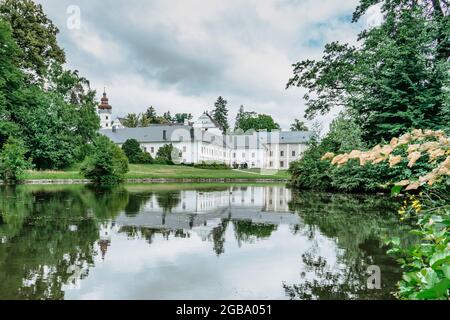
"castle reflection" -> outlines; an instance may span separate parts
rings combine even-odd
[[[183,190],[175,192],[148,194],[143,205],[137,210],[131,213],[126,211],[118,216],[113,223],[117,228],[128,226],[175,230],[194,230],[205,239],[224,219],[231,220],[243,220],[258,224],[299,224],[299,216],[290,211],[288,205],[292,196],[291,191],[283,186],[258,186],[230,187],[212,191],[196,190]]]

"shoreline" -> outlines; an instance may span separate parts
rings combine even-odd
[[[254,183],[285,183],[289,182],[289,179],[275,178],[277,179],[263,178],[257,178],[253,179],[243,178],[138,178],[134,179],[125,179],[122,183],[172,183],[176,182],[181,183],[197,183],[201,182],[210,183],[219,182]],[[0,181],[0,185],[44,185],[85,184],[89,184],[93,182],[88,179],[26,179],[16,184],[10,184]]]

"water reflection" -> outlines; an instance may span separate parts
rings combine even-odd
[[[300,299],[389,298],[399,274],[398,266],[386,255],[381,239],[387,235],[397,235],[408,241],[405,228],[400,226],[393,210],[395,206],[383,198],[304,193],[296,193],[280,185],[133,185],[111,189],[97,189],[81,186],[23,186],[0,189],[0,299],[59,299],[112,298],[142,299],[185,298],[249,298]],[[366,267],[373,263],[382,268],[382,290],[366,290]]]

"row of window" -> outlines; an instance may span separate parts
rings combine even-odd
[[[294,150],[291,151],[291,156],[294,157],[296,156],[296,151]],[[285,154],[285,152],[284,151],[280,151],[280,155],[282,158]],[[269,153],[269,157],[270,155],[272,158],[273,154],[273,151],[270,151]]]

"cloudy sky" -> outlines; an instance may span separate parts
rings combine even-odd
[[[161,113],[170,109],[172,113],[189,112],[197,116],[206,110],[211,110],[215,99],[220,95],[229,101],[229,121],[234,122],[235,115],[241,103],[249,110],[270,114],[286,129],[294,118],[303,118],[305,108],[302,99],[303,89],[285,89],[285,85],[292,73],[291,64],[302,59],[320,57],[324,44],[336,40],[354,43],[358,32],[364,27],[378,19],[378,12],[372,11],[358,24],[351,24],[351,15],[357,4],[358,0],[233,0],[107,0],[38,0],[48,15],[60,29],[59,42],[66,52],[69,68],[79,70],[81,74],[89,79],[93,88],[100,94],[105,85],[116,116],[123,116],[130,112],[142,112],[151,104]],[[332,115],[320,118],[326,128]],[[76,18],[79,9],[79,24]]]

